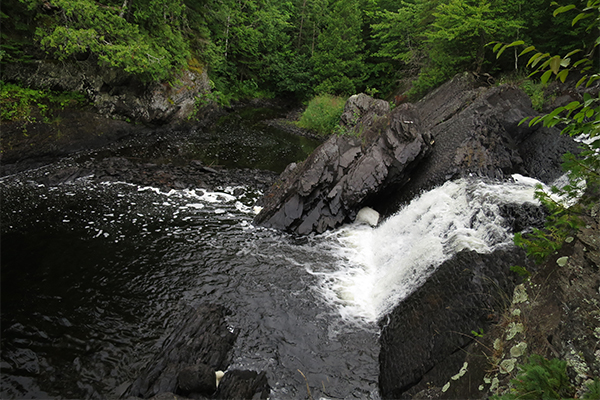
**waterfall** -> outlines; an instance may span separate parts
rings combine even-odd
[[[534,195],[536,180],[515,175],[511,182],[503,183],[469,179],[448,182],[442,186],[421,195],[375,228],[362,224],[352,224],[326,235],[329,249],[337,255],[338,263],[327,270],[314,270],[307,266],[308,271],[320,278],[319,290],[328,302],[338,308],[343,318],[349,321],[371,323],[378,320],[414,291],[445,261],[461,250],[474,250],[481,253],[488,253],[512,243],[512,235],[505,223],[499,209],[502,204],[513,203],[522,204],[528,202],[537,204]]]

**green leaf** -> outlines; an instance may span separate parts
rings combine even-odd
[[[507,45],[507,49],[509,47],[519,46],[517,45],[523,45],[525,42],[522,40],[519,40],[515,41]]]
[[[558,74],[561,64],[561,57],[559,56],[553,56],[549,61],[549,65],[552,72],[554,72],[554,74]]]
[[[494,52],[496,52],[502,45],[502,43],[498,43],[494,46],[493,51]]]
[[[503,46],[499,52],[497,53],[496,58],[498,59],[505,50],[506,50],[507,46],[505,46],[507,45]]]
[[[595,81],[600,79],[600,76],[599,75],[595,75],[591,77],[586,85],[586,87],[588,87]]]
[[[549,57],[549,53],[547,53],[541,54],[540,52],[540,56],[534,60],[533,59],[532,68],[536,66],[539,62],[548,57]]]
[[[572,26],[573,26],[579,21],[586,18],[590,17],[592,15],[589,13],[580,13],[574,18],[572,22]]]
[[[572,110],[580,106],[582,104],[578,101],[574,101],[565,106],[566,111],[567,110]]]
[[[564,83],[568,75],[569,71],[568,69],[565,69],[561,71],[560,72],[557,76],[557,79],[559,79]]]
[[[590,61],[589,59],[585,58],[583,59],[582,59],[573,64],[574,69],[575,68],[582,64],[587,63],[591,62]]]
[[[518,126],[522,125],[524,123],[532,117],[526,117],[522,119],[518,124]]]
[[[548,70],[543,74],[541,78],[541,82],[542,84],[546,84],[548,81],[552,73],[552,70]]]
[[[527,66],[529,66],[531,64],[544,54],[540,52],[539,52],[535,54],[528,60]]]
[[[526,48],[519,54],[519,57],[534,50],[535,50],[535,46],[530,46]]]
[[[558,14],[563,13],[575,8],[576,6],[572,4],[571,5],[563,6],[558,8],[554,11],[553,15],[555,18]]]
[[[568,53],[565,57],[566,58],[568,58],[577,53],[582,51],[582,49],[577,49],[575,50],[574,50]]]
[[[543,117],[544,116],[538,116],[534,118],[529,122],[529,127],[530,127],[538,123]]]

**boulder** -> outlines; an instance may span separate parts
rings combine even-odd
[[[507,85],[492,87],[482,85],[482,81],[470,73],[458,75],[415,104],[403,103],[390,112],[388,103],[363,94],[352,96],[345,105],[338,130],[346,134],[331,137],[301,164],[289,166],[261,201],[263,208],[255,220],[257,224],[302,234],[319,232],[353,221],[359,209],[368,206],[387,216],[418,194],[456,178],[474,176],[503,180],[516,173],[536,178],[548,183],[561,175],[560,157],[565,151],[577,152],[577,144],[570,138],[561,136],[558,130],[520,124],[525,117],[535,116],[529,97],[515,86]]]
[[[407,185],[397,190],[393,197],[394,201],[379,206],[380,210],[387,214],[396,210],[399,204],[409,201],[417,194],[442,184],[448,180],[468,176],[476,176],[494,179],[504,179],[515,173],[536,178],[548,184],[562,174],[560,156],[567,151],[577,152],[577,145],[571,138],[561,136],[558,130],[520,124],[521,120],[539,114],[532,109],[529,97],[517,87],[509,85],[482,88],[481,83],[473,74],[465,73],[455,77],[428,95],[416,104],[423,127],[430,132],[434,144],[430,156],[422,162]]]
[[[177,392],[185,396],[189,396],[191,394],[199,394],[205,396],[211,396],[217,390],[215,370],[207,365],[205,364],[199,363],[181,369],[177,378]]]
[[[498,250],[491,254],[479,254],[474,251],[463,251],[441,265],[421,288],[400,304],[386,317],[380,322],[381,332],[380,340],[381,348],[379,359],[380,367],[379,387],[383,398],[398,399],[403,397],[404,393],[419,382],[425,374],[429,374],[429,379],[434,379],[436,373],[447,380],[447,370],[458,371],[461,367],[466,356],[462,350],[474,340],[472,331],[477,332],[488,327],[495,319],[494,310],[512,291],[515,284],[510,277],[509,268],[513,265],[527,265],[524,253],[514,248],[506,250]]]
[[[234,370],[226,372],[219,386],[217,394],[217,399],[267,399],[270,393],[270,389],[265,372],[258,373],[254,371],[240,370]]]
[[[354,219],[358,210],[368,205],[389,188],[401,186],[410,179],[410,173],[430,149],[429,132],[423,130],[415,106],[404,104],[389,112],[389,104],[362,94],[351,97],[345,106],[340,125],[345,134],[332,136],[320,146],[300,165],[290,165],[282,174],[279,181],[267,192],[260,203],[263,208],[254,221],[258,224],[301,234],[324,231]]]

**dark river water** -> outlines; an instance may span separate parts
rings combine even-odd
[[[122,182],[98,183],[86,177],[54,186],[37,183],[26,174],[2,178],[1,367],[1,398],[118,398],[159,350],[161,344],[195,303],[219,303],[231,310],[226,323],[239,332],[230,368],[266,371],[273,399],[308,398],[307,384],[313,398],[379,398],[377,387],[379,350],[377,320],[418,286],[434,268],[457,251],[469,247],[485,253],[511,241],[495,210],[496,205],[508,201],[533,201],[533,185],[527,179],[509,186],[463,181],[448,184],[414,202],[377,228],[350,225],[326,234],[301,237],[253,226],[254,204],[261,194],[250,187],[221,187],[211,191],[192,189],[166,191]],[[224,165],[258,166],[280,172],[287,163],[305,157],[315,144],[253,125],[255,121],[238,112],[219,135],[220,144],[185,143],[191,155]],[[260,152],[273,146],[271,162]],[[260,136],[266,143],[256,144]]]

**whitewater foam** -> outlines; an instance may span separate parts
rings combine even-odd
[[[500,213],[500,205],[510,203],[538,203],[534,197],[535,185],[540,183],[530,178],[515,176],[514,182],[494,183],[464,179],[447,183],[422,195],[375,228],[362,224],[349,225],[324,236],[331,251],[336,254],[339,263],[328,270],[317,271],[307,267],[308,271],[320,278],[319,290],[328,302],[336,306],[345,320],[371,323],[378,320],[425,282],[438,266],[461,250],[474,250],[480,253],[488,253],[512,243],[512,237]]]

